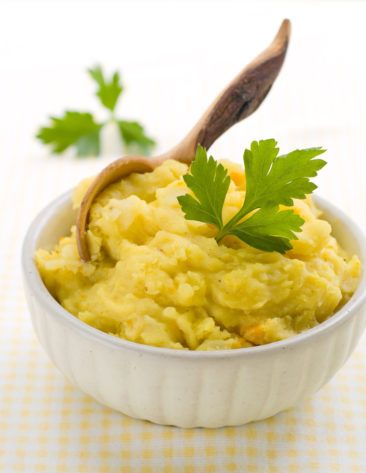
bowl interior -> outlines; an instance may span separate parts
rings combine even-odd
[[[72,208],[71,192],[67,192],[50,204],[44,211],[39,223],[39,231],[36,230],[34,241],[33,253],[37,249],[41,248],[49,250],[57,243],[61,237],[69,234],[71,226],[76,222],[76,210]]]
[[[35,250],[39,248],[51,249],[58,242],[59,238],[69,234],[71,225],[75,224],[76,216],[76,210],[72,208],[71,196],[71,192],[67,192],[51,203],[37,218],[37,227],[33,229],[33,236],[30,248],[32,257]],[[366,260],[366,238],[359,227],[353,222],[340,210],[319,196],[313,196],[314,200],[317,205],[323,212],[326,219],[332,226],[334,236],[345,250],[350,253],[357,254],[360,258],[364,267]]]
[[[58,242],[59,238],[69,234],[71,226],[76,222],[76,212],[72,207],[71,198],[72,192],[67,192],[50,203],[35,219],[29,229],[24,241],[23,250],[23,265],[25,276],[33,289],[48,307],[51,311],[56,313],[67,323],[72,323],[76,329],[80,330],[109,344],[122,345],[131,349],[149,351],[163,356],[168,353],[178,356],[206,357],[217,356],[235,356],[245,352],[247,355],[275,349],[280,349],[285,346],[303,341],[313,334],[323,332],[329,328],[338,324],[355,308],[364,301],[366,295],[366,237],[360,228],[343,212],[324,199],[318,196],[314,196],[314,201],[323,212],[325,218],[331,223],[334,235],[345,250],[350,253],[359,255],[362,266],[362,274],[360,282],[355,293],[348,303],[344,306],[334,315],[321,324],[298,335],[281,341],[262,346],[254,347],[250,349],[224,350],[207,352],[185,351],[154,347],[139,344],[108,335],[84,323],[69,313],[58,304],[49,293],[41,279],[33,259],[36,249],[41,248],[50,249]]]

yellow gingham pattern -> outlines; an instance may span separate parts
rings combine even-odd
[[[76,94],[70,100],[71,86],[81,73],[80,58],[73,56],[76,66],[68,69],[54,60],[50,67],[29,64],[12,66],[1,75],[0,101],[3,115],[0,130],[0,392],[0,473],[183,473],[366,473],[366,337],[362,339],[353,355],[332,381],[302,405],[264,421],[236,428],[183,430],[131,419],[100,405],[69,384],[51,364],[33,334],[21,284],[20,247],[26,228],[35,214],[54,197],[74,185],[78,180],[99,170],[107,162],[99,160],[50,159],[31,139],[35,127],[47,113],[56,112],[78,99]],[[110,41],[104,51],[114,66],[120,61],[127,72],[131,101],[126,100],[126,116],[134,116],[133,110],[141,111],[163,149],[174,143],[220,88],[241,66],[244,58],[257,51],[261,37],[263,46],[278,19],[287,15],[293,19],[295,32],[286,68],[267,103],[255,116],[226,135],[213,149],[216,157],[225,156],[240,161],[241,150],[251,139],[276,136],[284,150],[302,146],[323,145],[329,150],[326,156],[329,163],[319,177],[320,193],[345,210],[366,229],[365,142],[365,61],[358,51],[366,9],[360,4],[325,2],[312,7],[266,7],[267,18],[261,5],[251,10],[252,20],[246,23],[246,33],[254,42],[237,43],[232,39],[245,36],[241,28],[248,9],[232,2],[228,13],[211,2],[210,21],[214,24],[230,12],[230,23],[222,25],[222,41],[230,54],[215,46],[216,37],[210,35],[211,48],[188,37],[181,50],[178,40],[171,41],[179,54],[157,53],[153,63],[133,62],[128,55],[120,59],[120,46],[131,32],[129,23],[119,24],[125,10],[115,4],[98,39],[118,30],[125,35],[117,45]],[[0,52],[3,61],[11,46],[8,35],[16,45],[10,51],[17,54],[48,20],[56,32],[65,25],[71,13],[62,8],[55,13],[44,6],[38,20],[24,2],[21,16],[0,14]],[[93,41],[92,28],[103,28],[103,10],[90,5],[88,20],[84,25],[86,2],[82,6],[72,3],[72,16],[82,23],[88,41]],[[178,11],[172,31],[189,18],[194,32],[200,26],[208,5],[188,2]],[[31,29],[26,41],[24,34],[18,49],[15,35],[28,25]],[[144,28],[155,34],[159,27],[139,16]],[[75,40],[79,32],[69,23],[69,33]],[[201,72],[187,81],[186,70]],[[167,7],[163,5],[155,16],[163,18]],[[216,64],[220,55],[225,67],[219,69]],[[84,82],[78,84],[82,102]],[[177,91],[189,91],[191,95],[182,97]],[[40,78],[45,74],[49,91]],[[22,22],[22,29],[15,24],[16,17]],[[68,56],[75,49],[68,43]],[[21,111],[14,103],[25,103]],[[169,59],[169,68],[159,64],[164,63]],[[6,29],[11,17],[15,22]],[[70,73],[72,78],[63,86]]]
[[[83,163],[36,159],[22,169],[8,166],[7,178],[1,181],[0,202],[14,202],[14,206],[2,208],[0,310],[0,472],[54,473],[223,473],[277,473],[330,472],[365,473],[366,466],[366,350],[364,337],[351,358],[331,382],[316,395],[300,406],[268,420],[239,427],[214,430],[181,430],[176,428],[159,426],[126,417],[100,405],[69,384],[52,365],[34,337],[22,290],[19,263],[19,250],[23,234],[32,214],[46,202],[45,193],[56,195],[65,189],[71,170],[77,175],[85,173]],[[328,141],[328,148],[336,150],[347,144],[350,148],[348,157],[356,156],[351,167],[341,163],[341,154],[333,153],[333,166],[339,169],[333,180],[327,177],[322,188],[325,195],[331,196],[345,177],[356,176],[360,158],[349,137],[344,135],[327,137],[325,133],[318,142]],[[362,220],[362,199],[354,206],[354,192],[365,192],[357,178],[354,184],[346,185],[341,206]],[[88,167],[97,166],[102,164],[91,162]],[[33,195],[31,188],[38,190]]]

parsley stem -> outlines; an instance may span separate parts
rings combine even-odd
[[[218,242],[225,236],[230,233],[231,229],[243,218],[249,213],[245,211],[243,207],[239,212],[230,219],[219,231],[215,238]]]
[[[226,232],[224,227],[221,229],[220,229],[218,233],[215,237],[216,241],[219,242],[225,235],[226,237],[227,232]]]

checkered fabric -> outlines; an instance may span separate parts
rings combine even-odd
[[[67,188],[70,172],[81,176],[84,172],[83,163],[70,161],[52,161],[39,158],[29,162],[24,168],[9,167],[0,187],[0,201],[11,204],[1,209],[0,326],[0,472],[56,473],[153,473],[157,472],[172,473],[220,473],[224,472],[245,473],[319,472],[366,473],[366,347],[364,338],[351,358],[331,382],[312,398],[298,407],[267,420],[237,428],[182,430],[176,428],[159,426],[129,418],[102,406],[69,384],[50,362],[33,335],[29,315],[23,294],[19,261],[20,246],[26,227],[34,213],[48,201],[51,194],[56,195]],[[332,156],[335,162],[328,167],[337,167],[332,179],[327,176],[322,184],[323,195],[331,195],[343,183],[347,183],[341,200],[342,207],[365,224],[361,198],[355,207],[353,197],[356,191],[360,194],[364,192],[357,171],[361,158],[353,147],[346,157],[352,159],[352,166],[341,165],[341,154]],[[350,137],[325,137],[317,142],[328,141],[327,148],[345,149]]]

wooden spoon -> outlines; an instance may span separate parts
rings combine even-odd
[[[77,215],[76,232],[77,245],[80,257],[85,262],[90,259],[90,255],[87,242],[86,233],[90,208],[97,195],[109,185],[132,173],[140,173],[151,172],[165,160],[172,159],[189,164],[194,158],[197,145],[200,144],[207,149],[213,144],[215,140],[233,125],[252,114],[259,107],[271,88],[283,64],[290,36],[290,21],[285,19],[272,43],[237,76],[218,97],[184,139],[172,149],[162,155],[152,158],[148,158],[140,156],[130,156],[121,158],[113,162],[101,171],[89,187],[82,201]]]

